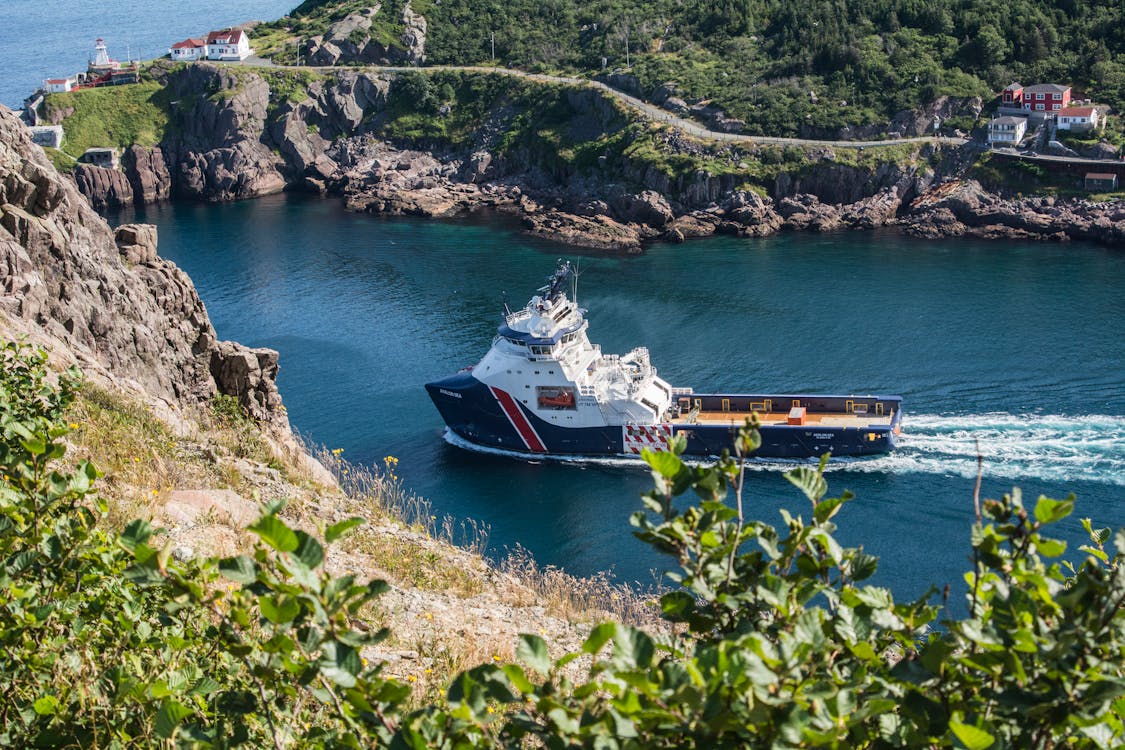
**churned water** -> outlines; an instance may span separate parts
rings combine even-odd
[[[1073,547],[1082,541],[1078,517],[1117,527],[1125,522],[1125,253],[1095,246],[971,241],[918,242],[892,232],[783,235],[761,240],[722,238],[653,247],[640,257],[581,257],[580,304],[589,309],[590,338],[611,353],[648,345],[654,363],[669,382],[701,389],[902,394],[906,412],[902,448],[890,456],[835,462],[829,478],[832,491],[853,490],[858,498],[838,515],[843,540],[881,556],[879,579],[901,597],[919,595],[931,584],[959,587],[967,562],[978,445],[985,464],[984,495],[995,496],[1019,484],[1026,496],[1078,494],[1078,511],[1064,530]],[[280,386],[295,428],[355,461],[374,465],[393,454],[407,483],[445,512],[490,523],[494,550],[522,544],[542,562],[582,574],[611,569],[622,579],[649,582],[662,561],[631,536],[627,518],[651,483],[644,466],[629,460],[524,461],[493,453],[472,453],[443,439],[443,424],[421,386],[478,360],[494,336],[505,292],[514,307],[531,295],[568,249],[532,242],[509,226],[486,220],[447,223],[347,214],[336,200],[276,196],[235,204],[158,206],[127,216],[160,225],[160,252],[180,264],[194,279],[221,336],[281,350]],[[779,476],[792,462],[753,464],[746,500],[753,515],[776,522],[780,506],[807,514],[802,497]]]

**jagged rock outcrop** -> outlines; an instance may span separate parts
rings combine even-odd
[[[242,69],[205,63],[198,63],[176,71],[164,79],[171,96],[182,104],[175,114],[175,136],[162,143],[177,193],[188,197],[209,200],[228,200],[258,196],[281,191],[286,186],[285,163],[262,138],[270,108],[270,86],[260,75]]]
[[[1009,200],[989,193],[975,180],[949,183],[915,200],[911,207],[911,213],[904,221],[905,231],[921,237],[975,236],[985,238],[1075,240],[1085,240],[1114,245],[1125,245],[1125,204],[1119,201],[1098,204],[1083,200],[1060,200],[1052,197]]]
[[[324,35],[311,41],[309,49],[309,61],[312,65],[327,66],[346,64],[419,65],[424,63],[427,23],[425,17],[415,12],[407,1],[397,20],[403,27],[397,43],[387,44],[371,36],[371,28],[376,17],[385,11],[379,3],[352,13],[331,24]]]
[[[126,224],[118,226],[114,234],[115,242],[122,257],[129,263],[135,264],[142,263],[154,263],[157,259],[157,231],[155,225],[143,224]]]
[[[532,235],[577,246],[600,250],[621,251],[629,253],[639,253],[642,249],[642,240],[655,235],[650,232],[643,232],[641,228],[635,225],[624,224],[604,215],[582,216],[559,211],[547,211],[539,213],[530,213],[524,216],[525,227]]]
[[[132,188],[134,201],[140,205],[166,200],[170,197],[172,185],[171,178],[161,147],[146,148],[134,145],[125,150],[122,159],[123,170]]]
[[[1091,146],[1078,148],[1078,151],[1083,157],[1095,159],[1117,159],[1120,153],[1120,148],[1109,143],[1102,141]]]
[[[145,148],[134,145],[127,149],[122,156],[120,170],[82,163],[76,164],[72,176],[79,190],[97,210],[134,205],[142,205],[168,199],[171,193],[171,179],[160,148]]]
[[[99,210],[134,205],[134,188],[123,171],[82,163],[77,163],[72,174],[78,188],[89,200],[93,207]]]
[[[778,230],[782,223],[782,217],[775,211],[771,199],[765,198],[751,191],[741,190],[733,192],[725,205],[724,221],[716,227],[726,233],[735,233],[746,236],[765,236]]]
[[[276,356],[229,342],[220,343],[190,279],[177,266],[155,255],[156,228],[145,225],[125,225],[115,234],[70,181],[61,176],[29,138],[26,128],[10,110],[0,105],[0,308],[8,337],[26,334],[64,349],[85,366],[103,369],[121,382],[134,384],[152,397],[171,403],[203,402],[216,393],[235,395],[252,414],[287,433],[289,427],[275,386]],[[252,370],[243,376],[240,363],[251,357],[258,363],[256,376]]]
[[[674,218],[674,213],[668,201],[660,194],[652,190],[647,190],[636,194],[628,194],[620,196],[612,203],[613,207],[620,218],[628,222],[644,224],[657,229],[664,227]]]

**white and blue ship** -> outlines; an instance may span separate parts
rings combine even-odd
[[[465,440],[479,446],[536,455],[606,456],[635,455],[645,448],[661,448],[671,436],[683,434],[686,439],[686,455],[713,456],[731,448],[738,429],[752,413],[758,416],[762,441],[756,457],[804,458],[822,455],[857,456],[893,451],[902,420],[901,397],[786,394],[698,393],[687,387],[674,387],[659,377],[644,346],[623,355],[605,354],[587,338],[586,312],[567,296],[569,281],[575,278],[570,263],[563,263],[523,309],[513,312],[505,305],[504,319],[489,351],[478,364],[425,386],[449,429]]]

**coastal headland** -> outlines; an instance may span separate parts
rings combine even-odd
[[[786,230],[826,231],[894,226],[921,237],[975,236],[993,238],[1078,239],[1110,244],[1125,242],[1125,210],[1118,201],[1096,201],[1083,197],[1029,196],[1004,186],[1013,182],[1011,169],[963,138],[914,136],[865,143],[741,136],[708,131],[597,82],[478,69],[257,66],[156,61],[145,72],[150,82],[131,87],[51,95],[42,106],[42,117],[76,135],[73,146],[109,145],[123,149],[120,169],[71,162],[56,155],[56,164],[71,171],[80,190],[99,208],[170,199],[237,200],[289,189],[340,195],[357,212],[442,217],[488,208],[517,215],[534,236],[599,250],[638,253],[649,240],[679,241],[716,234],[759,237]],[[967,103],[945,101],[938,106],[963,108]]]

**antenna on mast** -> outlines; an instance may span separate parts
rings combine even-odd
[[[580,277],[580,259],[577,259],[573,268],[573,301],[577,309],[578,304],[577,294],[579,275]]]
[[[508,300],[508,296],[506,291],[502,291],[502,297],[504,312],[506,317],[511,315],[511,310],[509,306]]]

